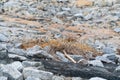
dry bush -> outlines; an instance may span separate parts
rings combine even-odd
[[[89,59],[90,56],[87,55],[92,54],[93,58],[94,57],[98,55],[101,55],[101,53],[97,52],[95,49],[88,45],[83,43],[79,43],[75,38],[69,37],[65,39],[52,39],[48,41],[38,40],[34,40],[22,45],[21,47],[25,49],[31,47],[35,45],[39,45],[44,48],[44,47],[49,46],[50,48],[49,53],[54,55],[56,52],[57,51],[63,52],[63,50],[67,52],[69,54],[81,55],[88,59]]]

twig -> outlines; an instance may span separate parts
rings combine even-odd
[[[67,54],[65,50],[63,50],[64,55],[70,60],[74,63],[76,63],[76,61]]]

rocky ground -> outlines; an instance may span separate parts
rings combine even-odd
[[[105,63],[116,66],[112,70],[111,74],[115,74],[118,78],[120,75],[120,0],[63,0],[0,0],[0,80],[108,80],[104,77],[96,76],[89,78],[83,78],[80,76],[75,77],[73,76],[66,77],[65,75],[61,75],[55,74],[51,71],[46,71],[44,65],[41,60],[49,61],[52,60],[60,62],[74,63],[74,64],[82,62],[82,64],[89,66],[105,67]],[[90,59],[93,54],[96,54],[92,60]],[[50,51],[51,47],[54,53],[53,55]],[[51,45],[54,44],[55,46]],[[70,42],[69,40],[70,37]],[[98,53],[103,53],[101,54]],[[115,79],[110,79],[113,80]]]

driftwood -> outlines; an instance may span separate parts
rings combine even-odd
[[[76,63],[76,61],[67,54],[65,50],[63,50],[64,55],[70,60],[74,63]]]
[[[40,60],[43,64],[46,70],[54,73],[55,74],[62,75],[70,77],[80,77],[88,79],[92,77],[100,77],[104,78],[108,80],[120,80],[120,77],[119,77],[112,72],[114,71],[113,68],[114,70],[116,66],[112,65],[114,64],[110,65],[106,64],[105,67],[106,68],[101,67],[97,67],[93,66],[84,65],[76,63],[72,63],[62,62],[52,61]]]

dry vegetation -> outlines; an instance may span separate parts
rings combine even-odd
[[[48,41],[45,41],[41,39],[40,40],[36,40],[30,41],[26,43],[23,43],[21,47],[21,48],[26,49],[30,47],[32,47],[36,45],[38,45],[42,47],[43,48],[47,46],[51,47],[50,48],[49,53],[53,54],[54,55],[56,51],[60,51],[61,52],[66,51],[66,53],[70,54],[81,55],[85,57],[87,59],[91,58],[90,57],[89,54],[92,54],[93,58],[94,57],[98,55],[101,55],[101,53],[96,51],[95,49],[90,46],[89,45],[77,42],[77,40],[75,38],[69,37],[65,39],[52,39]]]

